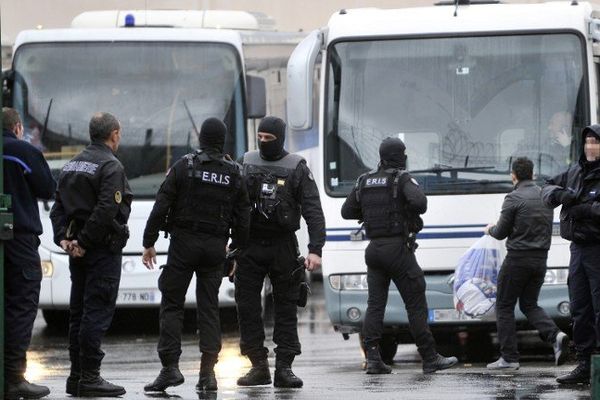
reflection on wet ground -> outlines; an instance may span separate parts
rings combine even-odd
[[[520,370],[513,373],[488,373],[484,363],[467,360],[454,369],[431,375],[422,375],[420,359],[414,345],[399,345],[392,375],[366,375],[362,370],[362,358],[357,335],[353,335],[346,341],[332,329],[325,309],[321,282],[313,283],[313,294],[306,309],[301,309],[299,315],[302,352],[294,364],[294,371],[306,382],[303,389],[276,389],[271,386],[244,388],[236,387],[236,379],[248,370],[250,362],[240,355],[237,328],[232,313],[225,313],[222,323],[224,330],[223,348],[216,369],[220,390],[216,393],[195,393],[195,385],[198,379],[199,357],[198,345],[194,331],[190,329],[183,337],[183,350],[180,367],[186,379],[185,383],[162,394],[144,394],[142,387],[154,379],[161,366],[156,352],[157,334],[157,322],[148,323],[144,320],[156,318],[158,313],[129,312],[119,316],[118,325],[112,328],[104,343],[105,356],[102,373],[105,378],[125,386],[127,390],[126,399],[170,398],[175,399],[270,399],[293,400],[316,399],[440,399],[503,399],[562,399],[590,399],[589,386],[559,388],[555,381],[556,376],[573,368],[572,364],[554,368],[548,347],[541,347],[534,336],[531,340],[531,348],[524,352]],[[34,382],[49,385],[52,391],[50,399],[65,399],[64,386],[69,370],[66,334],[62,332],[48,329],[40,315],[36,322],[29,360],[27,376]],[[463,350],[443,348],[446,354],[455,354]],[[274,367],[274,356],[271,351],[269,362]],[[496,353],[481,359],[492,359]],[[266,344],[272,350],[272,341]],[[272,328],[267,328],[268,338]]]

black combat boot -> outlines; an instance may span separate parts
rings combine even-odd
[[[71,372],[66,381],[66,393],[72,396],[78,397],[78,386],[80,378],[80,372],[74,372],[72,369]]]
[[[366,374],[389,374],[392,372],[392,368],[385,364],[382,359],[380,354],[378,345],[368,345],[367,348],[367,363]]]
[[[126,392],[122,386],[115,385],[103,379],[100,375],[99,369],[83,369],[81,375],[78,387],[79,397],[117,397],[125,394]]]
[[[218,390],[217,380],[214,371],[214,367],[218,359],[218,355],[214,354],[207,353],[203,353],[201,360],[201,365],[200,369],[199,380],[196,386],[196,392],[207,391],[214,391]]]
[[[423,360],[423,372],[427,374],[437,372],[435,371],[447,369],[452,367],[458,363],[457,357],[445,357],[435,352],[435,356],[430,359]]]
[[[248,386],[267,385],[272,383],[267,356],[265,355],[258,357],[249,357],[252,363],[252,367],[244,376],[240,377],[237,381],[237,385],[242,386]]]
[[[165,391],[169,387],[178,386],[184,383],[184,377],[180,371],[177,365],[173,365],[162,367],[160,372],[156,379],[151,383],[144,386],[144,392],[161,392]]]
[[[34,399],[38,399],[46,396],[50,394],[49,387],[33,384],[23,378],[18,380],[12,381],[7,381],[5,388],[5,400]]]
[[[70,353],[71,367],[70,374],[66,381],[66,393],[72,396],[78,396],[78,386],[79,380],[81,376],[81,370],[79,358],[79,355],[77,354]]]
[[[301,388],[303,385],[303,381],[292,372],[291,366],[295,356],[287,354],[283,355],[277,354],[276,359],[276,367],[274,375],[274,386],[280,388]]]
[[[580,384],[578,383],[586,384],[590,383],[591,372],[590,361],[579,361],[579,363],[575,369],[569,373],[565,375],[559,377],[555,380],[560,384],[564,384],[566,385],[573,384]]]

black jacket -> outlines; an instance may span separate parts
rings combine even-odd
[[[57,245],[66,237],[68,226],[74,221],[74,237],[84,249],[107,247],[107,239],[115,232],[114,223],[126,224],[131,210],[131,204],[133,196],[122,165],[108,146],[102,143],[92,143],[63,167],[59,179],[55,203],[50,214],[54,231],[54,240]]]
[[[505,196],[500,217],[496,225],[490,228],[489,234],[499,240],[507,238],[506,248],[510,251],[537,251],[541,250],[546,251],[550,248],[552,231],[553,211],[545,206],[541,198],[541,188],[531,181],[527,180],[518,183],[513,191]]]
[[[549,207],[554,208],[562,205],[560,216],[560,229],[562,238],[578,243],[600,243],[600,161],[587,162],[583,149],[578,163],[572,165],[567,171],[548,180],[543,189],[543,201]],[[600,125],[593,125],[582,131],[582,148],[585,141],[585,137],[589,128],[600,135]],[[573,192],[572,196],[565,195]]]
[[[43,233],[40,219],[37,199],[49,200],[53,195],[56,187],[56,183],[53,178],[48,165],[41,151],[25,141],[19,140],[13,132],[4,129],[3,133],[4,147],[3,161],[4,171],[4,193],[11,195],[14,232],[19,233],[39,235]]]
[[[181,215],[187,213],[193,213],[199,216],[211,205],[207,204],[199,205],[189,208],[189,200],[196,189],[201,190],[210,189],[210,185],[195,188],[190,186],[189,168],[185,157],[176,162],[169,171],[157,194],[156,200],[146,225],[143,238],[143,247],[148,248],[154,246],[160,231],[167,229],[171,231],[180,229],[192,232],[198,231],[184,222],[177,225],[178,220],[194,221],[196,215]],[[226,236],[231,231],[232,242],[230,248],[244,247],[248,237],[250,205],[246,188],[243,183],[239,166],[231,161],[224,160],[223,154],[206,149],[203,154],[209,159],[205,165],[205,169],[210,169],[217,174],[225,174],[229,177],[226,184],[238,185],[232,189],[230,203],[225,206],[232,211],[227,213],[231,219],[227,223]],[[216,228],[206,232],[218,234]],[[201,181],[190,183],[199,186]],[[169,217],[169,228],[165,225]],[[197,199],[201,202],[206,200]]]
[[[427,198],[421,188],[414,179],[407,173],[403,173],[398,184],[398,189],[399,195],[393,200],[397,201],[401,209],[406,210],[406,218],[414,219],[417,216],[425,213],[427,209]],[[359,199],[363,196],[357,196],[357,192],[362,186],[362,179],[367,176],[372,176],[370,175],[364,175],[358,178],[357,183],[346,199],[341,210],[341,214],[344,219],[351,219],[364,220],[365,212],[365,207],[369,206]],[[392,190],[385,190],[386,196],[393,197]],[[376,173],[386,172],[380,167]],[[388,236],[384,234],[380,234],[373,237]],[[382,212],[387,212],[390,210],[382,210]],[[422,225],[417,229],[418,230],[422,229]]]

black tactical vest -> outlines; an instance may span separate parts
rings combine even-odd
[[[210,157],[205,153],[199,151],[184,156],[183,161],[185,163],[187,172],[182,179],[184,193],[180,193],[174,214],[174,225],[183,229],[220,235],[228,235],[232,222],[232,213],[235,197],[242,183],[239,167],[235,162],[224,159],[215,159]]]
[[[408,238],[410,232],[415,233],[422,228],[422,221],[420,228],[413,227],[409,220],[421,219],[417,216],[410,216],[406,209],[402,191],[401,177],[408,172],[395,169],[381,169],[363,175],[358,179],[356,193],[357,199],[360,203],[367,237],[371,238],[401,236]]]
[[[297,167],[303,158],[295,154],[288,154],[279,160],[273,161],[262,160],[258,151],[252,151],[245,154],[243,158],[243,173],[245,177],[252,206],[251,223],[251,230],[271,232],[294,232],[299,229],[301,212],[300,207],[294,196],[292,184],[292,177]]]

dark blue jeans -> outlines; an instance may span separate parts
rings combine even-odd
[[[512,256],[509,252],[503,264],[498,277],[498,288],[496,304],[498,337],[502,357],[508,362],[519,362],[517,343],[514,310],[518,300],[520,309],[534,328],[538,330],[540,337],[547,342],[553,342],[560,330],[554,322],[538,304],[538,299],[547,269],[545,257]]]
[[[103,249],[89,249],[83,258],[70,258],[70,269],[72,285],[70,298],[69,351],[72,365],[76,367],[80,361],[80,368],[84,370],[92,370],[99,369],[104,355],[101,346],[102,339],[111,324],[115,309],[121,274],[121,254],[115,254]]]
[[[597,346],[600,338],[600,244],[584,245],[572,243],[570,248],[571,252],[568,281],[571,313],[573,320],[573,338],[578,360],[588,362],[592,353]]]
[[[26,368],[26,352],[30,343],[34,321],[37,313],[42,275],[38,251],[39,241],[38,235],[28,234],[15,234],[14,239],[4,243],[5,253],[5,341],[4,345],[5,363],[5,377],[7,382],[16,382],[22,379]]]

